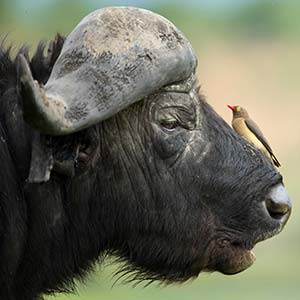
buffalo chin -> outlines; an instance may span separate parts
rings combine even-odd
[[[254,262],[256,258],[254,254],[251,250],[240,249],[236,251],[236,257],[233,258],[233,260],[228,261],[224,263],[218,271],[219,271],[224,274],[229,275],[233,275],[241,272],[245,270],[251,266]]]
[[[241,272],[245,270],[251,266],[255,262],[256,258],[252,250],[244,248],[238,245],[230,244],[224,247],[220,247],[215,250],[215,255],[213,261],[208,265],[207,271],[217,271],[222,273],[226,275],[233,275]]]

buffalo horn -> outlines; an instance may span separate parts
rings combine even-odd
[[[55,63],[49,79],[45,86],[41,86],[33,79],[28,62],[21,54],[19,58],[19,76],[20,88],[24,101],[24,117],[29,124],[43,133],[51,135],[65,135],[81,130],[106,119],[132,104],[152,94],[169,85],[175,84],[188,80],[194,75],[197,61],[190,43],[173,24],[161,16],[147,10],[129,7],[111,7],[94,11],[82,20],[66,39],[60,55]]]

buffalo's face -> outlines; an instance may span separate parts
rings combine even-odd
[[[196,92],[178,93],[167,92],[148,97],[143,103],[139,103],[118,115],[110,121],[109,129],[119,123],[120,146],[117,181],[124,188],[118,198],[117,213],[120,224],[115,237],[114,253],[130,262],[134,270],[139,270],[137,278],[161,279],[166,281],[183,280],[198,275],[200,271],[218,271],[228,274],[233,274],[248,268],[254,261],[252,250],[255,244],[280,232],[288,219],[291,205],[289,198],[282,185],[282,178],[267,158],[235,133]]]

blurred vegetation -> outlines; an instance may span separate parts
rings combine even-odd
[[[281,0],[244,1],[244,5],[234,5],[234,3],[241,3],[241,1],[231,1],[231,6],[218,8],[218,0],[212,0],[211,4],[215,2],[216,6],[201,6],[201,1],[160,1],[108,1],[100,0],[96,1],[46,0],[36,1],[0,0],[0,34],[9,31],[18,41],[22,33],[30,43],[35,43],[42,38],[50,38],[58,31],[66,34],[71,31],[81,18],[92,10],[111,5],[136,5],[153,10],[172,20],[189,38],[204,40],[208,38],[219,38],[223,39],[234,38],[254,39],[261,38],[278,38],[282,37],[292,39],[299,40],[300,26],[300,1],[294,0],[279,1]]]
[[[83,299],[88,300],[111,299],[213,299],[274,300],[279,299],[300,300],[300,221],[298,216],[300,212],[298,171],[300,163],[300,125],[298,120],[300,111],[299,91],[300,49],[300,1],[296,0],[209,0],[169,0],[131,0],[126,1],[102,0],[23,0],[0,0],[0,37],[9,33],[5,43],[29,44],[32,50],[41,39],[49,40],[58,32],[67,35],[85,15],[94,10],[105,6],[120,5],[127,5],[143,7],[159,13],[171,20],[189,38],[195,49],[199,60],[198,76],[202,86],[202,91],[218,112],[230,123],[231,115],[226,109],[226,104],[231,101],[247,107],[265,133],[283,166],[280,170],[284,177],[285,183],[294,203],[292,218],[284,231],[277,237],[258,245],[255,251],[258,260],[250,269],[236,276],[228,277],[217,274],[208,275],[204,274],[192,283],[164,288],[154,285],[146,289],[140,287],[134,288],[118,284],[113,288],[112,271],[116,266],[110,266],[92,275],[87,281],[87,286],[79,284],[79,296],[67,295],[57,295],[54,299]]]

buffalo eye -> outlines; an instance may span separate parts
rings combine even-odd
[[[172,164],[173,161],[177,161],[189,142],[197,124],[197,116],[196,112],[198,103],[193,100],[188,94],[167,92],[169,93],[156,94],[146,102],[150,108],[150,122],[152,130],[148,132],[151,133],[152,144],[159,155],[163,159],[167,159]]]
[[[176,130],[180,125],[178,121],[179,120],[161,120],[160,123],[160,125],[164,131],[168,132],[172,132]]]

